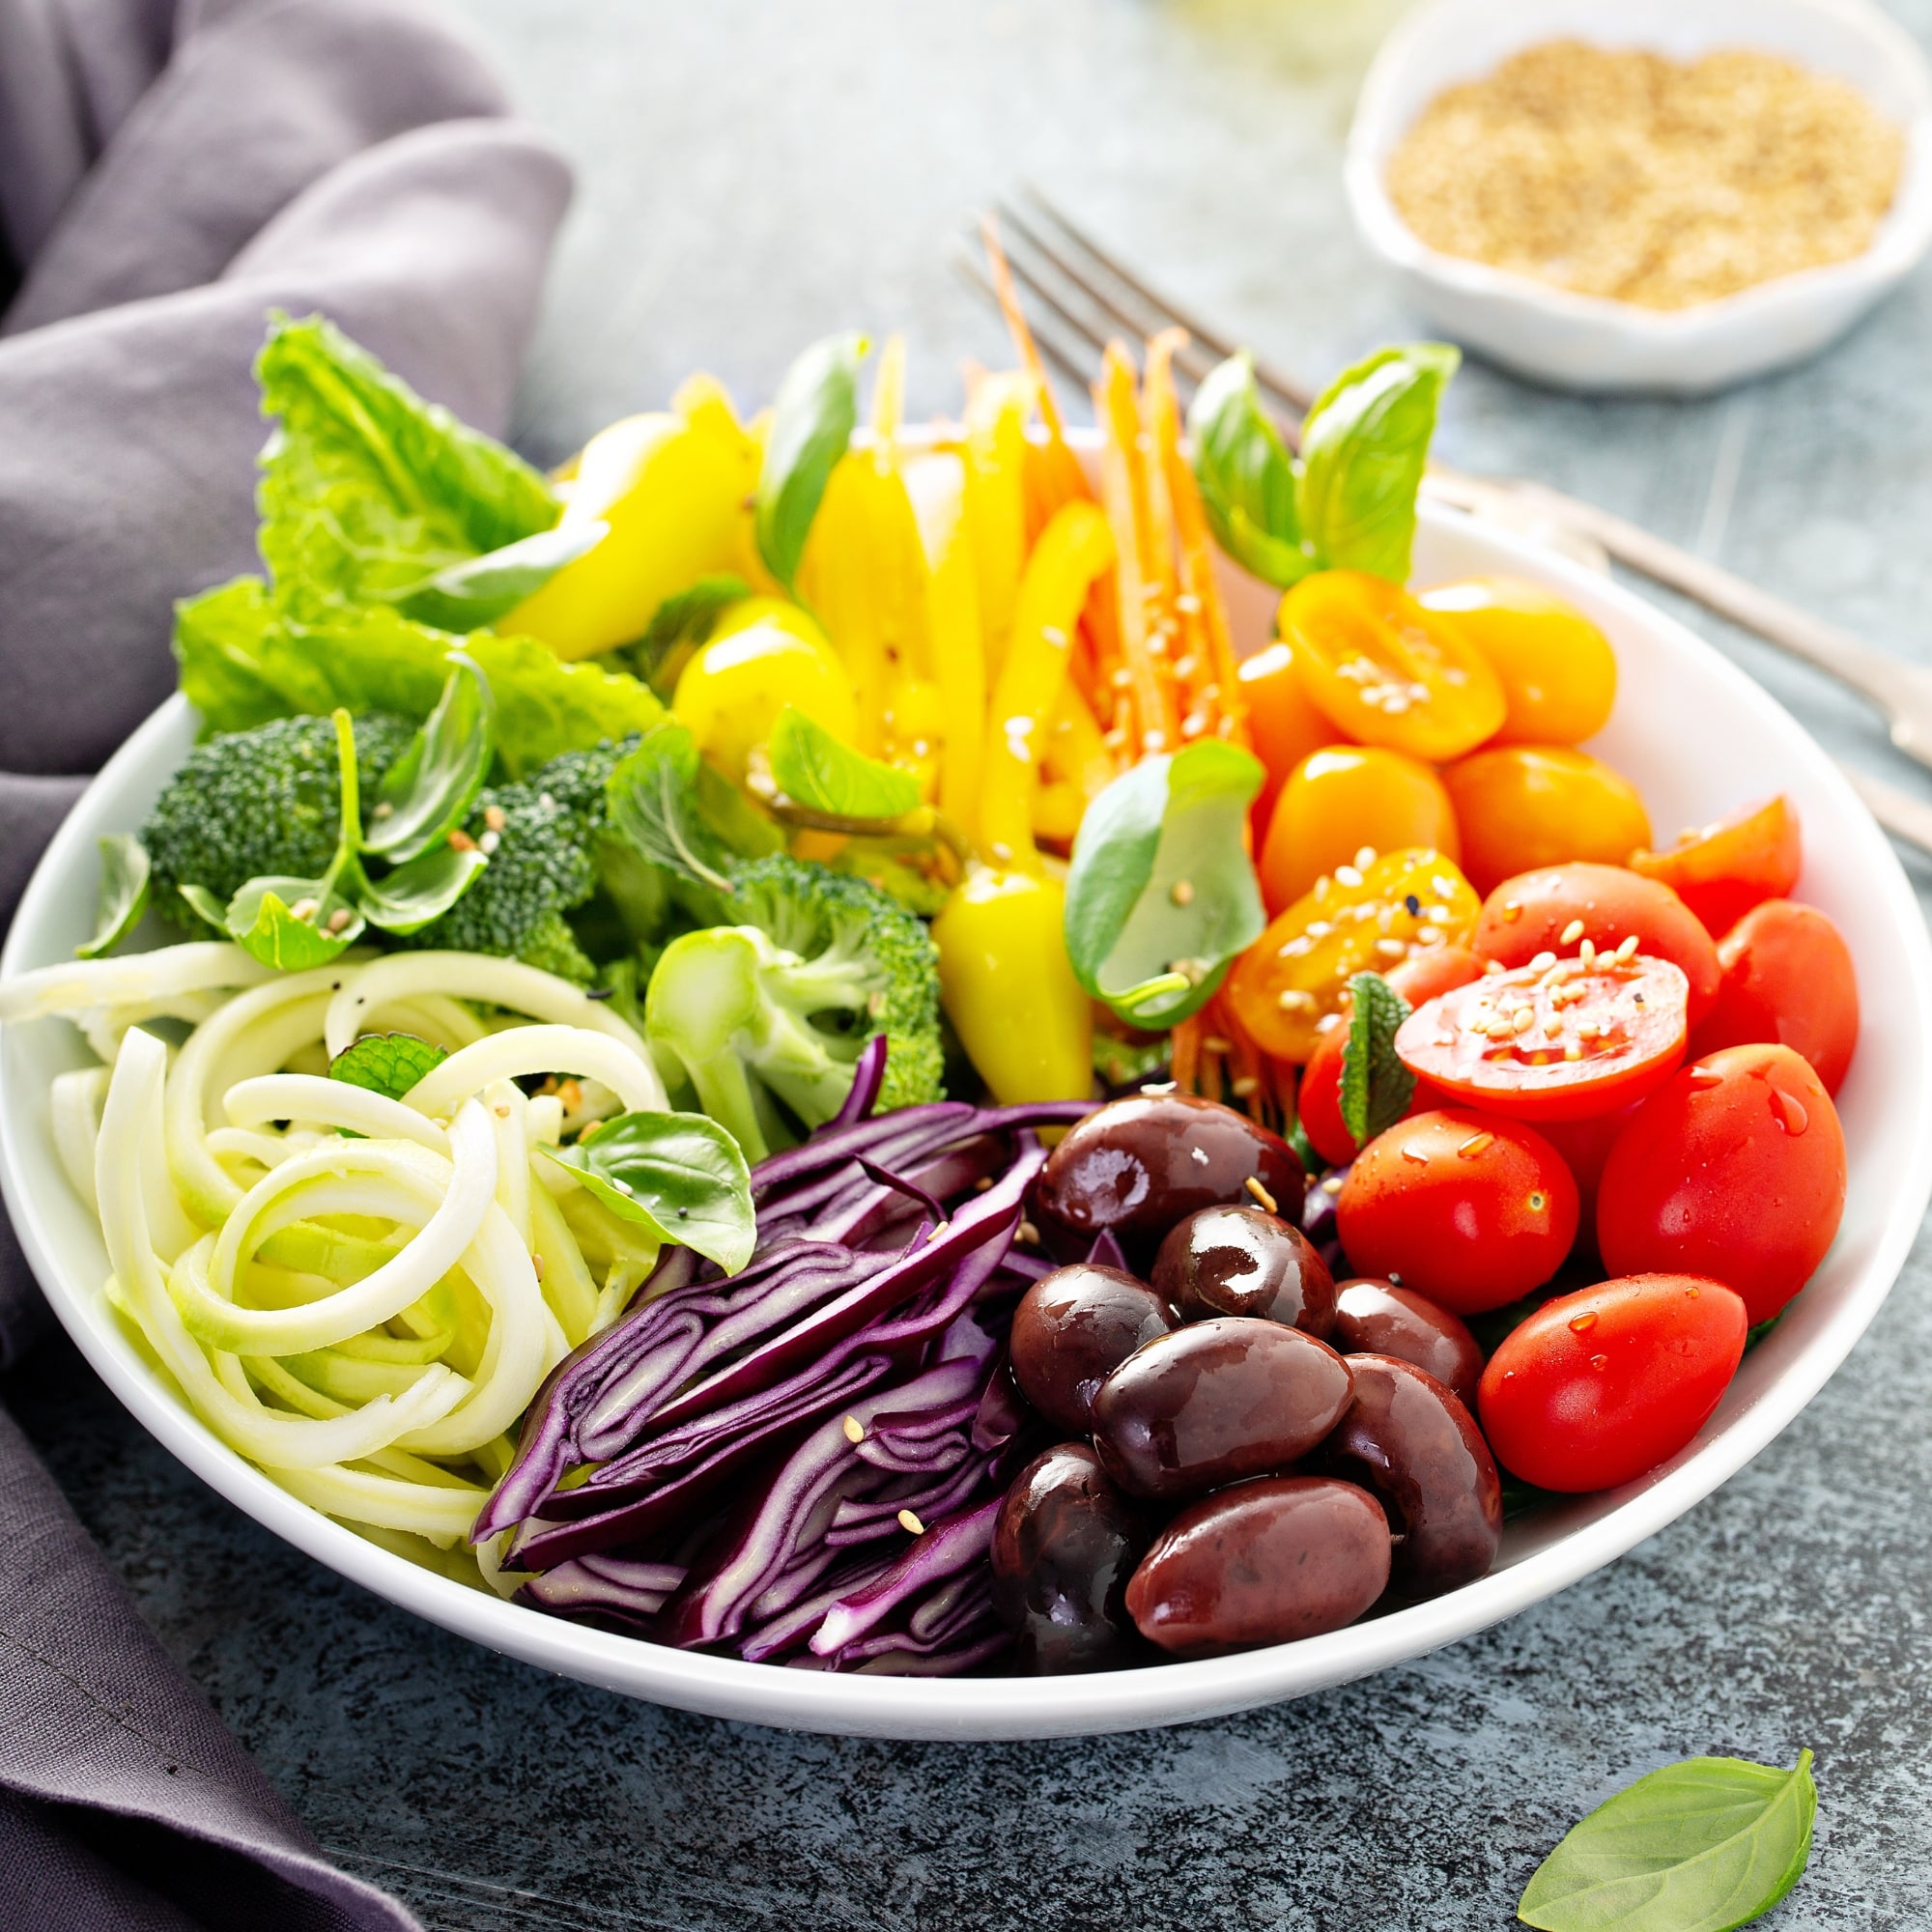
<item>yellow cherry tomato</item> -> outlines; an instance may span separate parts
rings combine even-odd
[[[767,742],[781,710],[791,704],[846,745],[855,741],[859,707],[850,676],[828,648],[770,620],[710,639],[689,662],[678,679],[671,707],[674,716],[691,729],[700,752],[735,782],[743,783],[753,750]]]
[[[1093,1091],[1092,1003],[1073,976],[1064,940],[1064,894],[1058,881],[1047,875],[976,868],[953,892],[930,928],[938,951],[938,975],[944,1007],[973,1065],[1000,1103],[1087,1096]]]
[[[1485,657],[1449,623],[1391,582],[1358,572],[1332,570],[1308,576],[1286,594],[1280,607],[1279,631],[1293,649],[1296,672],[1308,696],[1346,738],[1400,751],[1430,763],[1460,757],[1492,737],[1507,714],[1502,684]]]
[[[1278,639],[1264,650],[1242,661],[1236,668],[1240,698],[1246,707],[1252,747],[1265,769],[1264,783],[1251,810],[1250,820],[1257,848],[1264,838],[1276,800],[1295,768],[1311,753],[1335,741],[1336,727],[1309,699],[1296,673],[1293,651]]]
[[[1436,849],[1406,848],[1385,853],[1367,867],[1338,867],[1279,916],[1235,964],[1223,990],[1241,1025],[1264,1050],[1277,1058],[1304,1064],[1339,1018],[1350,978],[1360,971],[1385,972],[1419,952],[1466,944],[1480,913],[1480,900],[1455,863]]]
[[[1339,865],[1363,863],[1357,855],[1366,848],[1372,862],[1379,853],[1405,847],[1433,847],[1455,861],[1460,853],[1457,819],[1448,793],[1434,769],[1401,753],[1374,747],[1330,746],[1301,760],[1279,796],[1263,849],[1259,869],[1264,904],[1271,915],[1285,909]]]
[[[784,597],[774,595],[753,595],[727,605],[713,624],[707,642],[714,642],[759,626],[784,632],[822,652],[837,657],[823,629],[807,610]]]
[[[1489,662],[1502,683],[1508,710],[1494,742],[1512,744],[1574,745],[1594,735],[1606,723],[1614,701],[1617,672],[1614,652],[1605,634],[1585,617],[1531,582],[1505,577],[1488,577],[1456,582],[1419,593],[1417,602],[1447,622]]]
[[[1642,801],[1629,781],[1601,760],[1568,747],[1508,746],[1483,751],[1445,769],[1442,777],[1462,830],[1463,868],[1478,891],[1486,895],[1505,879],[1529,870],[1577,861],[1625,866],[1634,851],[1648,847],[1651,828]]]

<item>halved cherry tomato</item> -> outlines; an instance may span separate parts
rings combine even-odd
[[[1696,1026],[1714,1003],[1722,973],[1709,933],[1670,889],[1619,867],[1577,863],[1535,870],[1504,881],[1488,895],[1471,946],[1479,953],[1510,967],[1525,965],[1542,953],[1577,953],[1586,941],[1596,955],[1613,950],[1634,933],[1637,952],[1673,961],[1689,981],[1689,1024]]]
[[[1650,823],[1636,789],[1609,766],[1583,753],[1563,747],[1513,745],[1481,751],[1448,767],[1441,776],[1463,835],[1463,864],[1473,885],[1486,894],[1507,878],[1538,867],[1581,860],[1622,865],[1650,840]]]
[[[1457,818],[1442,781],[1432,768],[1403,753],[1377,747],[1328,746],[1302,759],[1280,793],[1262,851],[1259,869],[1264,904],[1272,916],[1291,904],[1340,865],[1363,863],[1355,856],[1366,847],[1372,855],[1406,847],[1432,847],[1456,860],[1459,852]]]
[[[1528,1121],[1578,1120],[1627,1106],[1662,1084],[1682,1060],[1687,1036],[1685,978],[1670,961],[1637,954],[1626,960],[1605,954],[1589,966],[1568,959],[1492,975],[1428,1002],[1404,1022],[1395,1038],[1396,1054],[1416,1075],[1464,1103]]]
[[[1633,869],[1674,889],[1716,938],[1723,935],[1752,907],[1768,899],[1788,896],[1802,870],[1802,838],[1797,812],[1781,794],[1766,805],[1681,836],[1676,845],[1663,852],[1638,851],[1628,860]]]
[[[1462,1317],[1505,1305],[1549,1279],[1570,1249],[1577,1226],[1578,1199],[1575,1181],[1549,1141],[1520,1122],[1463,1109],[1420,1113],[1375,1138],[1355,1158],[1337,1199],[1338,1236],[1355,1272],[1395,1278]]]
[[[1804,1286],[1829,1249],[1842,1215],[1846,1185],[1846,1147],[1833,1104],[1810,1065],[1783,1044],[1757,1044],[1723,1048],[1683,1068],[1634,1111],[1605,1169],[1597,1208],[1598,1242],[1606,1266],[1621,1272],[1681,1270],[1722,1280],[1743,1297],[1752,1324],[1774,1317]]]
[[[1332,569],[1306,577],[1282,600],[1279,632],[1292,644],[1304,691],[1346,738],[1397,750],[1431,763],[1460,757],[1492,736],[1507,715],[1503,687],[1486,658],[1446,620],[1426,610],[1398,585],[1361,573]]]
[[[1266,836],[1274,805],[1293,770],[1307,755],[1335,741],[1336,728],[1309,699],[1297,674],[1290,646],[1278,640],[1238,665],[1236,676],[1247,711],[1252,745],[1267,775],[1249,815],[1255,849],[1259,852]]]
[[[1508,711],[1493,740],[1500,744],[1574,745],[1592,736],[1607,722],[1615,696],[1617,672],[1614,652],[1600,628],[1534,583],[1507,577],[1488,577],[1448,583],[1418,593],[1423,608],[1444,618],[1489,661],[1502,684]]]
[[[1572,1493],[1609,1488],[1630,1481],[1678,1453],[1691,1440],[1719,1401],[1742,1357],[1749,1320],[1740,1296],[1717,1281],[1688,1275],[1653,1273],[1615,1279],[1548,1301],[1504,1338],[1487,1365],[1478,1390],[1482,1429],[1499,1462],[1521,1479],[1544,1489]]]
[[[1842,935],[1826,915],[1812,907],[1779,897],[1755,906],[1719,942],[1718,952],[1724,975],[1715,1007],[1696,1032],[1691,1050],[1694,1058],[1727,1045],[1777,1041],[1794,1049],[1810,1064],[1828,1092],[1835,1094],[1849,1067],[1860,1030],[1860,1005],[1854,965]]]
[[[1261,1048],[1275,1058],[1305,1064],[1340,1008],[1350,979],[1359,970],[1388,971],[1414,952],[1466,942],[1480,903],[1454,863],[1431,848],[1409,848],[1382,854],[1369,867],[1340,867],[1281,914],[1236,963],[1224,985],[1236,1017]]]

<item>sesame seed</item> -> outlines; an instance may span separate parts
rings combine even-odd
[[[1547,972],[1556,964],[1556,956],[1553,952],[1546,951],[1537,953],[1529,962],[1529,970],[1537,972]]]
[[[477,850],[477,842],[458,827],[447,834],[446,843],[453,849],[460,851]]]
[[[1245,1189],[1264,1209],[1271,1215],[1278,1211],[1278,1202],[1258,1178],[1250,1176],[1244,1182]]]
[[[1314,995],[1304,990],[1287,989],[1278,995],[1277,1006],[1283,1012],[1297,1012],[1313,1010],[1318,1003]]]
[[[1583,965],[1588,968],[1595,962],[1596,951],[1593,942],[1586,938],[1579,944],[1578,956]]]
[[[1582,1059],[1582,1050],[1580,1046],[1571,1043],[1564,1048],[1564,1059],[1568,1062],[1577,1062]]]
[[[1431,882],[1432,888],[1440,898],[1446,900],[1454,897],[1456,891],[1456,883],[1444,875],[1438,874],[1433,876]]]
[[[485,809],[484,816],[487,829],[496,832],[502,832],[507,822],[507,814],[499,805],[492,804]]]
[[[1502,974],[1507,970],[1499,960],[1490,959],[1485,962],[1483,970],[1486,976],[1497,976]]]
[[[298,921],[307,922],[311,920],[319,909],[319,902],[314,896],[304,896],[297,900],[288,908],[292,917]]]
[[[1361,888],[1363,882],[1363,876],[1360,870],[1352,866],[1341,866],[1336,868],[1333,875],[1337,884],[1350,890]]]
[[[1320,1183],[1321,1190],[1332,1197],[1339,1196],[1344,1184],[1343,1178],[1335,1173],[1324,1177]]]
[[[494,1107],[494,1112],[497,1118],[506,1120],[510,1117],[512,1109],[509,1104],[498,1104]]]
[[[1229,1055],[1233,1050],[1233,1042],[1222,1036],[1205,1036],[1202,1044],[1208,1051],[1221,1055]]]
[[[1231,1082],[1231,1090],[1237,1098],[1248,1098],[1260,1091],[1261,1083],[1258,1077],[1251,1075],[1243,1075]]]
[[[843,1418],[842,1429],[847,1440],[855,1445],[864,1440],[866,1432],[862,1424],[854,1417],[849,1414]]]
[[[918,1516],[909,1509],[903,1509],[897,1513],[897,1522],[910,1534],[917,1537],[924,1534],[925,1526]]]
[[[1563,929],[1560,935],[1560,943],[1566,947],[1577,943],[1583,936],[1585,929],[1584,922],[1580,919],[1573,919]]]
[[[1352,864],[1359,870],[1365,870],[1375,864],[1378,855],[1375,847],[1363,844],[1354,854]]]
[[[498,848],[501,842],[501,834],[495,830],[486,830],[477,841],[478,847],[486,857],[493,855]]]
[[[1627,936],[1618,944],[1613,956],[1619,963],[1627,963],[1636,952],[1638,946],[1638,935],[1634,933]]]
[[[1021,1220],[1015,1233],[1015,1240],[1026,1245],[1038,1245],[1039,1235],[1036,1226],[1028,1220]]]
[[[353,917],[351,909],[346,906],[338,906],[327,922],[327,930],[331,934],[340,934],[350,923]]]
[[[1389,937],[1378,939],[1376,943],[1376,951],[1381,956],[1392,959],[1400,959],[1406,956],[1408,949],[1403,941]]]
[[[1170,890],[1171,902],[1178,907],[1185,907],[1191,903],[1195,895],[1195,890],[1190,880],[1182,878],[1175,881]]]
[[[1324,1034],[1332,1030],[1341,1023],[1341,1014],[1332,1012],[1324,1015],[1315,1023],[1315,1031],[1319,1034]]]
[[[544,1258],[541,1253],[533,1253],[531,1257],[532,1268],[537,1279],[541,1282],[545,1269]]]
[[[1512,1016],[1511,1027],[1513,1032],[1519,1034],[1527,1031],[1534,1021],[1534,1009],[1528,1007],[1520,1007],[1516,1009]]]

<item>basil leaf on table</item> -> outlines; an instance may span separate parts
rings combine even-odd
[[[1351,1007],[1349,1035],[1344,1049],[1339,1103],[1343,1121],[1359,1149],[1403,1118],[1413,1096],[1416,1077],[1394,1053],[1394,1036],[1412,1010],[1406,1001],[1380,975],[1365,972],[1354,975],[1350,981]]]
[[[362,914],[323,879],[271,876],[252,879],[240,888],[225,909],[223,923],[228,934],[258,962],[283,972],[299,971],[327,963],[351,946],[365,928]],[[341,912],[349,916],[331,932],[329,923]],[[314,909],[298,918],[294,907],[305,904]]]
[[[399,1100],[448,1056],[445,1049],[407,1033],[362,1035],[329,1062],[328,1077]]]
[[[106,954],[131,932],[148,907],[151,874],[150,856],[139,838],[129,833],[101,836],[98,841],[102,864],[95,931],[90,939],[75,948],[76,958],[93,959]]]
[[[1241,834],[1247,809],[1263,783],[1263,767],[1250,753],[1217,740],[1203,740],[1174,754],[1147,758],[1109,784],[1089,807],[1076,838],[1065,887],[1065,932],[1069,959],[1081,984],[1129,1023],[1147,1031],[1170,1027],[1198,1009],[1215,992],[1229,965],[1265,927],[1265,914]]]
[[[608,1121],[590,1139],[562,1149],[542,1148],[551,1158],[570,1170],[599,1202],[622,1218],[645,1226],[660,1241],[681,1244],[717,1263],[727,1274],[736,1273],[751,1258],[756,1235],[749,1170],[739,1145],[724,1128],[701,1114],[632,1112]]]
[[[362,849],[399,865],[430,850],[461,824],[485,779],[493,756],[491,688],[474,662],[459,651],[450,653],[448,677],[435,709],[382,781],[369,826],[362,835]]]
[[[567,565],[584,555],[609,534],[609,524],[597,521],[547,528],[493,551],[453,562],[394,594],[390,599],[403,614],[416,621],[458,634],[489,626],[535,593]]]
[[[722,869],[729,855],[696,808],[700,761],[694,734],[683,724],[667,724],[651,732],[612,769],[606,785],[607,811],[611,829],[649,861],[685,879],[728,895],[734,890]]]
[[[1326,567],[1358,570],[1400,583],[1407,582],[1416,518],[1416,499],[1435,424],[1440,393],[1460,363],[1460,352],[1446,345],[1425,343],[1384,349],[1341,373],[1313,405],[1302,426],[1298,497],[1301,535]]]
[[[544,477],[507,448],[461,424],[449,412],[421,398],[332,325],[318,317],[298,321],[275,317],[256,365],[264,414],[278,420],[262,459],[260,549],[273,580],[277,601],[296,617],[313,619],[340,607],[393,598],[453,564],[504,548],[554,526],[561,507]]]
[[[1518,1918],[1542,1932],[1729,1932],[1760,1917],[1791,1890],[1808,1861],[1817,1805],[1809,1749],[1787,1771],[1730,1758],[1697,1757],[1649,1774],[1592,1812],[1567,1834],[1533,1876],[1519,1904]]]
[[[772,775],[781,793],[795,804],[818,812],[859,820],[892,821],[917,810],[921,801],[917,780],[910,774],[854,751],[794,706],[785,705],[775,722],[768,747]]]
[[[1283,589],[1319,567],[1319,558],[1303,544],[1298,503],[1297,469],[1261,400],[1251,354],[1245,351],[1220,363],[1202,384],[1187,415],[1194,470],[1210,526],[1221,548],[1251,574]]]
[[[854,333],[829,337],[808,348],[788,368],[775,399],[754,502],[754,531],[760,555],[776,580],[791,589],[810,528],[834,468],[847,451],[858,418],[857,378],[869,345],[864,336]]]
[[[488,865],[487,856],[477,847],[441,843],[385,874],[380,881],[359,880],[355,891],[356,910],[372,924],[398,937],[412,934],[446,913],[463,895]]]

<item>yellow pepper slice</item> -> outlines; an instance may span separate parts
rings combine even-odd
[[[1033,377],[1015,372],[981,378],[970,397],[966,416],[966,512],[971,528],[980,589],[979,604],[988,675],[998,677],[1014,620],[1020,582],[1027,553],[1026,424],[1037,391]]]

